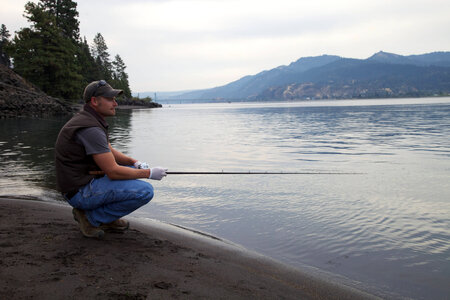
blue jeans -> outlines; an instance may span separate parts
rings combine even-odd
[[[68,201],[72,207],[83,210],[88,220],[92,225],[97,227],[103,224],[109,223],[129,214],[150,201],[153,197],[153,188],[150,183],[140,180],[111,180],[106,176],[100,178],[91,180],[91,182],[80,188],[78,192]]]

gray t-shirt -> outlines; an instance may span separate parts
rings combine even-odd
[[[89,128],[84,128],[78,131],[75,135],[75,142],[79,143],[85,147],[86,153],[88,155],[105,153],[110,151],[108,144],[107,138],[105,132],[101,128],[97,127],[87,127]]]

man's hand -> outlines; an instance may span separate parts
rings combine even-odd
[[[136,161],[134,164],[135,168],[140,169],[148,169],[150,168],[148,164],[145,162]]]
[[[127,179],[148,178],[151,174],[150,169],[136,169],[123,166],[117,164],[115,157],[112,152],[107,152],[99,154],[93,154],[92,156],[95,162],[100,169],[105,172],[106,175],[112,180],[123,180]],[[130,162],[129,161],[129,165],[134,163]]]
[[[160,167],[150,168],[150,174],[149,178],[152,179],[156,180],[160,180],[164,177],[167,176],[166,172],[168,169]]]

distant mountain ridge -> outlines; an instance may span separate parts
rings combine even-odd
[[[450,52],[436,52],[418,55],[405,56],[381,51],[366,59],[353,59],[330,55],[301,58],[286,66],[281,66],[252,75],[246,76],[223,86],[202,90],[198,90],[173,96],[172,99],[197,100],[207,99],[214,100],[242,100],[246,101],[259,100],[329,99],[356,98],[421,96],[450,94]]]
[[[436,52],[419,55],[414,55],[404,56],[385,52],[381,51],[366,59],[369,60],[386,63],[399,64],[410,64],[420,66],[430,66],[432,65],[437,66],[450,67],[450,52]]]

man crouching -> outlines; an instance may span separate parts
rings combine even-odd
[[[129,228],[129,222],[121,218],[149,202],[153,197],[153,186],[147,182],[136,179],[141,178],[149,178],[157,180],[161,180],[166,174],[167,169],[157,167],[152,169],[146,164],[125,155],[111,146],[108,134],[108,125],[104,118],[115,115],[115,109],[118,105],[115,98],[124,91],[113,89],[105,80],[91,82],[85,87],[83,98],[86,103],[81,111],[69,120],[60,131],[55,146],[55,164],[58,189],[73,208],[74,219],[79,223],[81,231],[85,237],[102,238],[107,230],[123,231]]]

